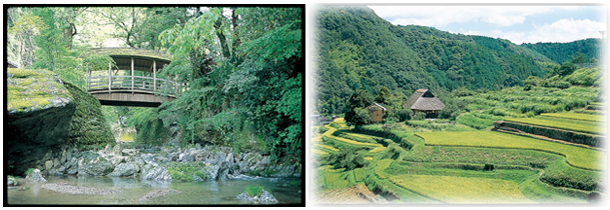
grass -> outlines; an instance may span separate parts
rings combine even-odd
[[[484,129],[493,126],[493,122],[500,119],[493,118],[487,119],[480,118],[476,116],[473,114],[464,114],[457,118],[457,122],[471,127],[477,129]]]
[[[520,123],[549,127],[562,129],[574,131],[594,134],[598,134],[603,133],[603,130],[598,123],[590,121],[577,120],[579,121],[557,118],[553,119],[539,118],[506,118],[505,121],[517,122]]]
[[[244,191],[247,195],[252,197],[260,195],[264,189],[262,186],[258,185],[247,185]]]
[[[542,113],[541,116],[548,116],[560,118],[572,119],[581,120],[598,122],[602,122],[604,121],[604,117],[600,115],[583,114],[577,113]]]
[[[421,133],[415,134],[425,139],[426,145],[462,146],[515,149],[526,149],[549,152],[562,155],[566,157],[566,161],[571,165],[576,167],[593,170],[605,170],[605,161],[606,157],[605,153],[595,150],[572,146],[525,137],[503,133],[488,131],[467,131],[465,132],[443,132]]]
[[[448,203],[526,203],[533,203],[524,196],[519,190],[519,186],[514,182],[497,179],[479,178],[473,178],[449,176],[421,175],[401,175],[388,178],[390,182],[430,198]]]

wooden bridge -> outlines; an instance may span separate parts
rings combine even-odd
[[[158,107],[164,102],[174,100],[182,90],[184,86],[174,81],[167,79],[157,78],[157,74],[161,71],[164,66],[170,63],[169,57],[165,54],[160,52],[154,51],[130,48],[101,48],[92,50],[99,54],[107,54],[114,60],[115,64],[109,63],[108,70],[99,70],[87,71],[86,82],[87,91],[100,101],[101,105],[120,106],[153,107]]]

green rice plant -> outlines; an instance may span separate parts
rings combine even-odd
[[[519,190],[519,186],[515,182],[496,179],[459,177],[449,176],[417,175],[401,175],[388,178],[391,182],[422,195],[448,203],[533,203],[524,196]]]
[[[541,116],[549,116],[559,118],[563,118],[572,119],[589,121],[602,122],[604,121],[604,117],[600,115],[583,114],[577,113],[569,113],[565,112],[563,113],[542,113]]]
[[[605,170],[605,164],[606,156],[604,152],[552,142],[504,133],[489,131],[474,131],[470,132],[441,132],[419,133],[415,134],[425,139],[426,145],[464,146],[495,148],[518,149],[528,149],[549,152],[562,155],[566,157],[566,161],[571,165],[576,167],[593,170]]]
[[[376,170],[377,166],[375,162],[370,167],[365,168],[365,177],[364,181],[369,190],[379,192],[378,194],[388,197],[392,198],[393,197],[398,198],[399,201],[405,203],[442,203],[440,202],[426,197],[404,188],[396,185],[387,179],[380,179],[376,174]]]
[[[464,114],[457,118],[457,122],[474,128],[479,129],[485,129],[485,128],[493,126],[493,124],[494,120],[488,119],[482,119],[477,117],[472,114]]]
[[[358,168],[354,169],[354,177],[356,182],[362,182],[364,179],[365,169],[363,168]]]
[[[565,119],[563,120],[558,119],[554,120],[541,118],[506,118],[505,121],[509,121],[540,126],[556,128],[574,131],[595,134],[603,134],[604,132],[598,123],[590,121],[581,121],[578,123],[572,120]]]
[[[556,187],[543,183],[539,178],[539,174],[543,172],[539,172],[536,176],[532,176],[528,179],[520,184],[519,183],[519,188],[522,193],[529,199],[536,202],[543,203],[586,203],[587,196],[589,195],[589,192],[561,187],[561,188]]]
[[[386,149],[385,147],[378,147],[374,148],[375,149],[369,151],[369,153],[378,153]]]
[[[349,182],[343,172],[343,169],[339,169],[335,170],[328,167],[323,170],[325,183],[325,189],[331,189],[344,188],[348,186]]]
[[[312,149],[312,151],[314,154],[323,155],[327,155],[330,153],[326,152],[316,149]]]
[[[603,180],[604,174],[603,172],[594,171],[581,169],[569,166],[569,165],[562,161],[557,161],[556,163],[551,165],[547,167],[541,177],[541,179],[550,184],[554,186],[570,188],[589,191],[595,190],[596,191],[602,191],[601,187],[605,185]]]
[[[314,146],[324,148],[332,151],[337,152],[340,150],[338,149],[337,149],[331,146],[322,144],[314,144]]]
[[[393,175],[391,175],[384,172],[384,168],[385,169],[395,160],[389,159],[384,159],[377,161],[377,165],[375,168],[375,173],[379,178],[386,179]]]

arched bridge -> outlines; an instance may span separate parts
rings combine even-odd
[[[87,91],[92,95],[99,100],[102,105],[119,106],[154,107],[158,107],[164,102],[174,100],[181,91],[184,86],[174,81],[168,79],[158,78],[157,75],[162,69],[166,65],[170,63],[170,59],[166,54],[156,51],[131,48],[100,48],[93,49],[94,53],[109,55],[114,60],[115,64],[109,63],[108,70],[99,70],[87,71],[86,82]]]

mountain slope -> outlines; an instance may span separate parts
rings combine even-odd
[[[570,61],[573,57],[570,57],[578,52],[584,53],[587,58],[595,58],[599,61],[599,50],[600,40],[595,38],[590,38],[588,39],[580,40],[567,43],[539,43],[533,44],[527,43],[520,45],[525,48],[533,50],[548,57],[549,58],[558,63],[562,63],[566,61]]]
[[[428,27],[416,26],[396,26],[377,16],[374,11],[366,7],[326,7],[317,11],[316,18],[315,50],[316,70],[314,77],[317,83],[315,89],[319,100],[317,104],[325,109],[322,113],[343,113],[346,101],[355,90],[363,89],[373,96],[384,86],[390,89],[392,93],[405,98],[418,89],[430,89],[436,93],[441,94],[463,87],[473,90],[482,89],[492,90],[523,84],[523,80],[532,75],[542,77],[550,70],[539,65],[536,61],[551,61],[547,57],[531,50],[523,48],[505,40],[476,36],[453,34]]]

